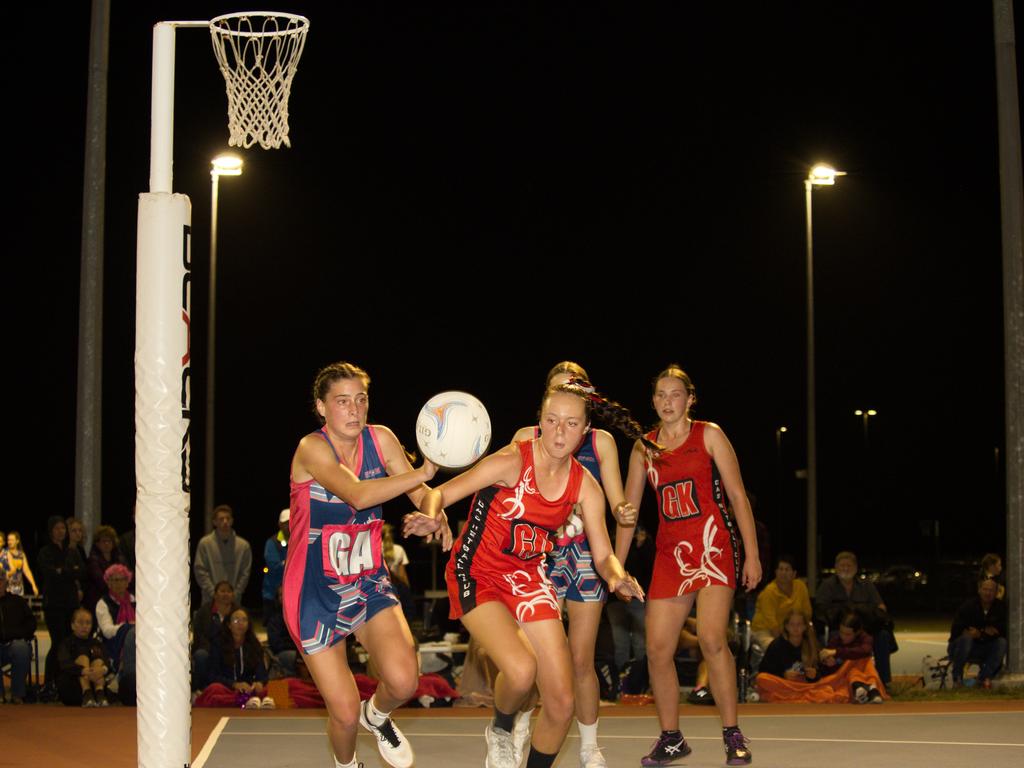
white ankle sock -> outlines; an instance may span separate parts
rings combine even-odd
[[[596,721],[589,725],[584,724],[578,721],[577,722],[580,738],[580,751],[597,746],[597,739],[598,721]]]
[[[334,756],[335,768],[358,768],[357,758],[355,753],[353,753],[353,757],[351,761],[347,763],[343,764],[339,762],[336,756]]]
[[[372,696],[367,703],[367,716],[371,724],[378,726],[383,724],[389,716],[391,712],[383,712],[377,709],[374,704],[374,699]]]

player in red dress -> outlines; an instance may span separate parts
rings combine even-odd
[[[572,515],[557,538],[555,548],[547,558],[547,575],[554,587],[557,599],[568,615],[568,638],[572,662],[577,726],[580,737],[580,768],[607,768],[607,763],[597,742],[600,691],[595,665],[595,649],[601,616],[608,596],[604,583],[594,570],[587,540],[579,519]],[[573,455],[599,482],[618,523],[634,527],[636,519],[635,510],[625,500],[616,444],[613,435],[604,429],[587,429]],[[591,407],[598,406],[597,415],[633,439],[642,435],[642,429],[623,407],[592,394]],[[589,376],[583,367],[573,361],[561,361],[548,372],[546,387],[572,383],[589,387]],[[529,736],[530,718],[536,698],[531,695],[517,719],[514,734],[517,750],[521,750]],[[537,426],[517,430],[514,441],[530,440],[536,436]]]
[[[488,768],[517,768],[519,757],[511,740],[515,714],[536,683],[543,701],[526,767],[549,768],[563,744],[574,709],[572,662],[553,589],[545,574],[545,553],[552,551],[554,534],[576,507],[580,512],[596,569],[610,589],[628,598],[643,598],[643,590],[624,570],[612,550],[604,518],[604,495],[595,479],[572,457],[589,423],[584,391],[563,385],[547,392],[541,406],[540,437],[507,446],[462,474],[424,495],[419,512],[406,517],[405,534],[430,532],[437,523],[431,518],[441,507],[475,493],[469,518],[453,550],[446,574],[453,617],[459,617],[500,670],[494,686],[495,719],[486,731]]]
[[[752,755],[737,724],[736,664],[727,646],[726,630],[735,589],[740,584],[751,590],[760,581],[761,573],[753,517],[733,447],[719,426],[690,419],[690,409],[695,402],[695,390],[687,373],[673,364],[655,378],[653,404],[661,423],[648,437],[664,448],[655,456],[638,440],[631,454],[625,492],[627,500],[639,510],[645,478],[658,498],[659,520],[655,561],[646,615],[647,654],[653,692],[662,732],[651,752],[640,761],[643,766],[673,765],[691,751],[678,728],[679,705],[678,680],[673,660],[680,631],[696,600],[698,639],[709,670],[710,685],[721,716],[728,765],[750,764]],[[615,549],[624,558],[631,540],[631,530],[620,526]],[[732,502],[735,518],[727,511],[726,496]],[[744,545],[739,548],[737,529]]]

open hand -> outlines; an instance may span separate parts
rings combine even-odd
[[[624,578],[616,582],[615,581],[609,582],[609,589],[620,597],[628,601],[635,598],[643,602],[645,598],[644,591],[636,579],[627,573]]]

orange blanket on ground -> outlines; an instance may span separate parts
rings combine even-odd
[[[851,686],[855,683],[863,683],[870,688],[877,688],[885,700],[890,699],[871,658],[845,661],[837,671],[821,680],[813,682],[795,682],[766,673],[759,673],[755,679],[755,685],[763,702],[818,703],[848,703],[852,701]]]

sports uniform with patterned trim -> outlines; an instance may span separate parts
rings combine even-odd
[[[532,439],[516,443],[520,452],[522,464],[518,481],[513,488],[492,485],[477,492],[471,505],[469,517],[453,548],[446,570],[446,579],[451,608],[450,618],[458,618],[485,602],[499,601],[505,604],[518,622],[562,618],[554,590],[545,573],[545,555],[552,551],[555,533],[567,519],[578,501],[585,470],[577,460],[571,458],[568,482],[560,498],[548,501],[536,486]]]
[[[382,610],[398,604],[382,552],[382,533],[381,505],[359,511],[311,479],[300,484],[291,479],[290,520],[290,546],[283,579],[283,609],[286,625],[297,645],[307,654],[317,653],[344,639]],[[374,427],[367,425],[362,431],[354,471],[361,481],[387,476],[383,456]],[[324,428],[314,434],[325,439],[340,464],[341,459]]]
[[[606,585],[595,569],[589,543],[583,528],[583,521],[574,511],[564,526],[562,536],[556,536],[554,549],[547,557],[547,575],[559,600],[568,600],[576,602],[604,602],[608,595]],[[601,473],[595,433],[592,429],[584,437],[573,457],[601,484]],[[539,428],[534,428],[535,437],[539,437]]]
[[[689,436],[680,446],[661,453],[656,459],[646,458],[647,478],[658,499],[659,523],[656,540],[656,554],[651,583],[647,595],[649,599],[667,598],[692,593],[706,586],[719,585],[735,588],[739,580],[740,554],[735,522],[726,509],[724,488],[717,468],[704,443],[705,422],[693,421]],[[647,440],[656,441],[657,429],[646,435]]]

